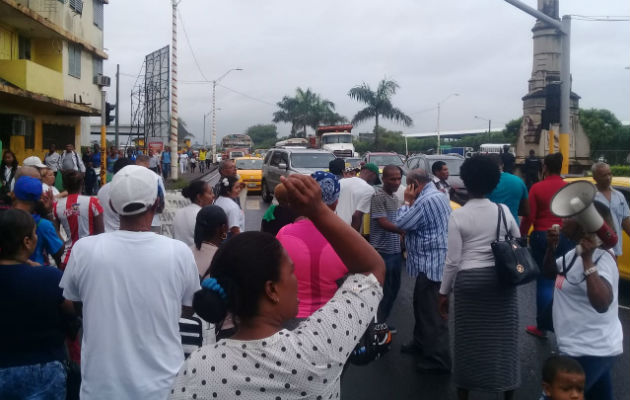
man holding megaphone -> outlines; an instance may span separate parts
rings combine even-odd
[[[548,244],[543,265],[543,274],[550,279],[555,279],[553,310],[553,324],[560,352],[576,359],[582,366],[586,374],[585,399],[613,400],[610,372],[614,363],[623,350],[623,337],[622,328],[618,315],[618,288],[619,274],[613,253],[608,249],[616,244],[616,236],[609,227],[612,223],[610,211],[604,203],[592,201],[594,186],[588,182],[575,182],[592,186],[589,193],[588,186],[569,184],[555,195],[550,208],[557,214],[563,211],[574,213],[562,219],[562,234],[580,245],[556,260],[554,251],[559,242],[560,231],[554,227],[547,231]]]

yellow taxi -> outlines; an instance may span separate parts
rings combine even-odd
[[[246,185],[248,191],[261,191],[262,171],[263,159],[258,157],[250,156],[241,157],[235,158],[235,162],[237,170],[237,174],[241,177],[242,182]]]
[[[630,237],[624,232],[622,232],[622,250],[622,254],[618,261],[619,272],[621,279],[630,280]],[[630,203],[630,177],[613,177],[611,184],[612,187],[623,194],[627,202]],[[594,184],[595,182],[592,177],[579,177],[575,178],[565,178],[565,182],[572,182],[584,180]]]

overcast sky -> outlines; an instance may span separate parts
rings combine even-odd
[[[335,103],[338,112],[349,119],[364,106],[346,95],[350,88],[365,82],[374,88],[382,78],[398,81],[401,90],[393,97],[393,104],[413,118],[415,124],[410,128],[384,121],[384,127],[407,132],[423,132],[436,130],[437,104],[451,93],[460,93],[441,105],[441,130],[487,128],[487,121],[475,119],[475,115],[490,119],[496,127],[522,115],[521,97],[526,94],[532,66],[532,32],[535,19],[502,0],[320,0],[316,1],[264,0],[182,0],[178,6],[179,113],[199,142],[203,141],[203,116],[211,110],[211,84],[184,84],[204,79],[193,59],[193,53],[205,78],[214,80],[231,68],[244,68],[226,75],[217,88],[217,136],[244,132],[250,125],[270,123],[278,101],[285,95],[293,95],[297,87],[308,88]],[[580,107],[608,108],[622,121],[630,119],[630,22],[591,22],[574,20],[572,24],[571,63],[573,90],[582,97]],[[121,65],[120,95],[121,103],[120,122],[130,122],[130,93],[146,54],[171,43],[171,2],[167,0],[111,0],[105,8],[105,47],[109,57],[105,64],[105,73],[113,78],[117,64]],[[565,0],[560,2],[560,15],[630,16],[630,2],[626,0]],[[354,133],[372,131],[371,121],[355,127]],[[211,117],[206,118],[206,143],[210,143]],[[288,134],[289,124],[277,124],[280,136]],[[526,4],[536,8],[536,0],[525,0]],[[108,99],[114,103],[113,84]],[[190,47],[184,33],[184,27],[190,40]]]

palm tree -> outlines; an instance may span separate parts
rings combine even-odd
[[[323,99],[309,88],[305,91],[298,86],[295,97],[284,96],[282,100],[276,104],[281,109],[273,113],[273,122],[284,122],[291,123],[291,133],[290,137],[306,137],[306,127],[316,129],[320,123],[333,124],[345,121],[346,118],[334,112],[335,104],[327,99]]]
[[[402,111],[392,105],[391,98],[396,92],[399,86],[395,81],[383,79],[379,83],[377,90],[373,91],[368,84],[364,83],[349,90],[348,95],[353,99],[368,104],[365,108],[356,113],[352,120],[352,124],[357,124],[375,117],[375,125],[374,129],[375,139],[375,147],[377,147],[379,142],[379,118],[381,117],[398,122],[402,122],[405,126],[411,126],[413,122],[412,118],[403,113]]]

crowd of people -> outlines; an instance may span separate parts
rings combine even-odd
[[[399,349],[414,358],[419,374],[452,374],[459,399],[467,399],[471,391],[495,392],[510,400],[521,384],[519,348],[519,307],[516,287],[503,285],[497,277],[491,243],[499,236],[528,237],[532,254],[542,273],[536,284],[537,319],[526,331],[542,340],[554,331],[560,355],[549,356],[541,372],[543,399],[613,399],[610,371],[622,350],[623,335],[617,307],[620,245],[605,249],[573,218],[557,218],[550,210],[551,197],[566,184],[560,175],[562,156],[554,153],[543,158],[541,175],[524,180],[514,174],[513,160],[491,155],[467,158],[459,171],[469,198],[462,207],[451,203],[448,165],[436,161],[431,171],[365,164],[358,171],[346,169],[343,160],[333,159],[327,171],[285,177],[275,191],[276,202],[262,217],[260,232],[245,232],[244,186],[231,159],[221,162],[215,187],[196,179],[181,191],[191,204],[175,211],[172,239],[160,234],[160,215],[165,206],[164,180],[170,168],[170,152],[124,155],[112,150],[108,155],[112,178],[96,192],[85,190],[91,159],[84,159],[69,145],[61,155],[52,146],[44,161],[29,156],[20,167],[12,152],[4,152],[0,169],[3,207],[0,212],[0,313],[11,325],[0,331],[0,398],[67,398],[68,363],[81,364],[81,399],[339,398],[342,374],[369,325],[387,323],[390,336],[398,331],[389,321],[400,290],[403,266],[415,282],[412,301],[413,335]],[[623,196],[611,187],[610,166],[598,162],[591,168],[598,191],[595,204],[598,213],[618,234],[630,232],[630,212]],[[185,360],[179,323],[181,318],[206,320],[201,329],[213,332]],[[60,174],[64,190],[53,194],[54,176]],[[451,349],[448,318],[454,329]],[[496,223],[502,212],[506,224]]]

